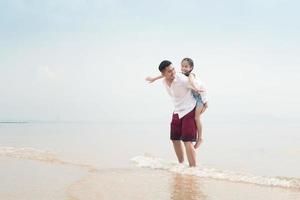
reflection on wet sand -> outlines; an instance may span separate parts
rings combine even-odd
[[[199,178],[194,176],[188,175],[186,175],[174,174],[172,179],[171,180],[171,184],[170,193],[171,191],[170,198],[172,200],[206,200],[207,198],[205,194],[201,191],[200,187]]]

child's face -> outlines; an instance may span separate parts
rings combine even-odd
[[[192,68],[187,61],[183,60],[185,61],[182,61],[181,65],[181,69],[182,73],[185,73],[183,74],[188,73],[192,71]]]

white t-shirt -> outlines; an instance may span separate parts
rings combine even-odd
[[[181,73],[176,73],[175,75],[175,79],[171,82],[170,88],[167,84],[165,78],[163,81],[168,93],[171,97],[175,107],[174,109],[174,113],[178,114],[179,118],[181,118],[193,110],[196,105],[196,101],[193,96],[191,90],[192,92],[191,87],[189,82],[188,77],[187,77]]]

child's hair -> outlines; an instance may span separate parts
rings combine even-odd
[[[159,71],[162,72],[164,71],[166,67],[170,66],[172,63],[170,61],[166,60],[165,60],[161,62],[159,66]]]
[[[190,71],[184,75],[187,75],[188,76],[192,71],[194,67],[194,63],[192,59],[190,58],[184,58],[181,62],[181,63],[185,61],[187,61],[190,67],[191,67],[191,71]]]

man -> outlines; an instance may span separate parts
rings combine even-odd
[[[179,163],[184,163],[183,143],[185,148],[188,161],[190,167],[196,166],[196,153],[192,142],[196,141],[197,135],[197,129],[195,121],[195,111],[196,101],[193,97],[191,92],[191,88],[187,77],[180,73],[176,73],[174,68],[171,62],[167,60],[163,60],[159,66],[159,70],[164,78],[163,81],[168,93],[171,97],[174,104],[174,110],[171,123],[170,138],[172,140],[175,152],[178,159]]]

